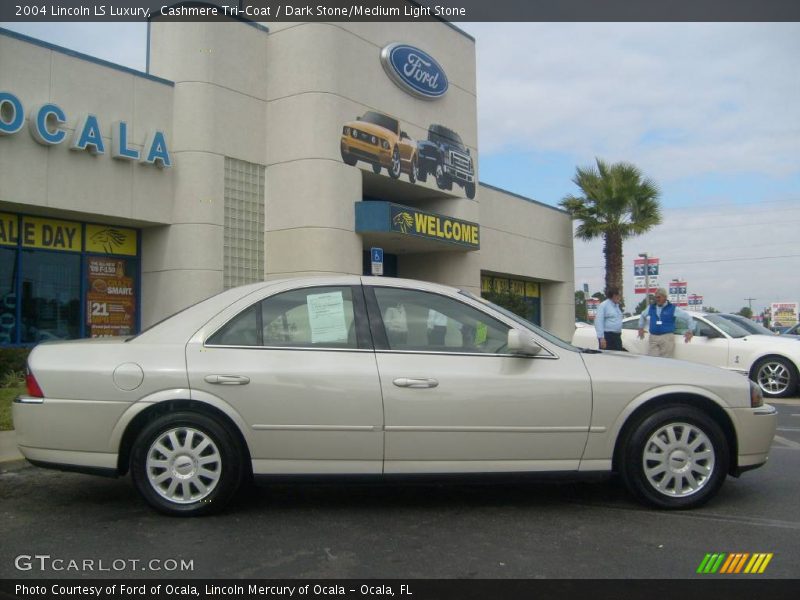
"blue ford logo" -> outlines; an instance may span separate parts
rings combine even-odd
[[[449,84],[445,72],[435,59],[425,52],[410,45],[397,43],[386,46],[381,52],[381,59],[384,69],[393,81],[402,88],[413,95],[426,99],[434,99],[443,96],[447,91]]]

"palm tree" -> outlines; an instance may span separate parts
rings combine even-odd
[[[622,246],[623,240],[645,233],[662,222],[659,201],[660,192],[656,183],[648,178],[644,178],[638,168],[631,164],[622,162],[609,165],[597,158],[596,167],[577,168],[573,181],[583,192],[582,196],[567,195],[559,204],[576,220],[580,221],[575,233],[576,238],[589,241],[600,237],[604,238],[605,272],[606,289],[613,287],[623,290]]]

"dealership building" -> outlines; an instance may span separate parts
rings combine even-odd
[[[255,23],[234,19],[223,22],[168,22],[155,18],[149,24],[146,74],[0,29],[0,346],[28,345],[44,340],[131,334],[190,304],[228,288],[265,279],[329,273],[370,274],[374,247],[383,250],[383,275],[433,281],[484,293],[510,293],[526,303],[534,320],[563,337],[571,335],[574,313],[572,222],[565,212],[479,182],[480,149],[477,124],[476,40],[448,23]]]

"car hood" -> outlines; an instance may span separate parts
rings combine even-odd
[[[583,353],[584,363],[591,377],[595,400],[601,400],[605,397],[624,397],[633,398],[644,395],[667,392],[682,393],[698,393],[710,398],[720,400],[724,398],[729,406],[750,406],[749,380],[744,376],[718,367],[674,359],[653,357],[622,352]]]

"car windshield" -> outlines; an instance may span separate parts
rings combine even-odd
[[[522,326],[532,331],[551,343],[563,349],[579,352],[582,350],[570,344],[544,329],[506,309],[468,291],[460,289],[460,293],[487,306],[500,313]]]
[[[728,314],[723,314],[718,316],[733,322],[749,332],[750,334],[765,335],[773,336],[778,335],[762,325],[740,315]]]
[[[390,131],[397,132],[398,130],[398,121],[395,119],[383,114],[371,111],[368,111],[362,116],[361,121],[371,123],[382,127]]]
[[[443,126],[433,126],[429,129],[428,138],[431,142],[450,144],[456,146],[461,150],[465,149],[462,141],[459,135],[455,132]]]
[[[743,338],[751,333],[735,322],[719,314],[709,314],[705,316],[706,320],[714,325],[728,335],[734,338]]]

